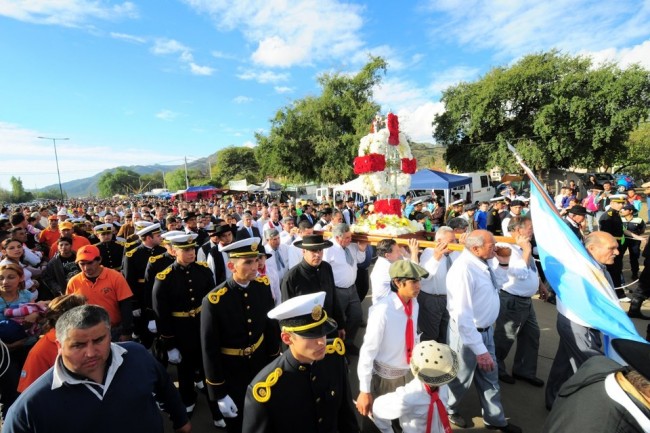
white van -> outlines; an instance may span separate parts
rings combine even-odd
[[[491,178],[489,173],[485,172],[475,172],[473,173],[461,173],[458,175],[470,177],[473,180],[471,184],[461,186],[452,189],[452,194],[460,194],[460,198],[467,202],[488,201],[495,196],[495,189],[490,182]]]

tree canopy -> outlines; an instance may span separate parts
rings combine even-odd
[[[213,172],[213,180],[216,185],[221,186],[227,186],[229,181],[234,180],[240,180],[245,178],[248,182],[255,183],[261,179],[259,172],[260,168],[256,159],[255,150],[247,147],[229,147],[219,151],[216,156],[216,162]]]
[[[116,170],[104,173],[100,178],[98,182],[99,197],[110,197],[116,194],[122,194],[127,195],[135,192],[139,192],[140,182],[140,175],[134,171],[126,169],[122,167],[118,167]]]
[[[442,98],[446,112],[435,116],[433,123],[437,142],[447,146],[446,159],[449,166],[460,171],[482,170],[497,166],[507,169],[515,168],[516,164],[506,146],[506,142],[512,143],[535,171],[571,166],[594,167],[608,167],[625,161],[627,153],[626,143],[630,133],[641,121],[648,118],[650,104],[650,73],[636,65],[621,69],[612,63],[595,67],[588,57],[573,57],[553,51],[526,56],[510,67],[496,67],[474,83],[461,83],[444,90]]]
[[[349,179],[353,176],[352,162],[357,150],[360,139],[369,132],[369,125],[380,107],[372,99],[372,88],[381,81],[381,74],[386,71],[386,61],[380,57],[371,57],[368,63],[355,75],[336,73],[323,74],[317,79],[323,92],[318,96],[309,96],[295,101],[279,110],[271,120],[271,129],[268,135],[256,134],[257,147],[256,156],[263,176],[271,175],[284,177],[289,181],[320,181],[340,183]]]

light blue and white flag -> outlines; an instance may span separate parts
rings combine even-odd
[[[530,212],[541,264],[548,282],[564,305],[591,328],[597,329],[603,333],[605,354],[617,358],[616,354],[610,353],[610,339],[621,338],[645,342],[626,313],[621,307],[614,290],[599,264],[591,257],[581,242],[559,215],[551,199],[532,172],[517,155],[519,162],[531,179],[531,197]]]

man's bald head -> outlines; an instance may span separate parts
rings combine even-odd
[[[585,247],[591,256],[598,262],[603,265],[610,265],[614,263],[614,259],[619,253],[617,240],[609,233],[601,231],[596,231],[586,236],[584,241]]]

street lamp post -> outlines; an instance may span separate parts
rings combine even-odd
[[[59,186],[61,198],[62,202],[64,199],[60,174],[58,160],[58,156],[56,146],[56,141],[59,140],[69,140],[69,138],[62,138],[44,137],[40,136],[36,138],[50,140],[54,141],[53,142],[55,157]]]

